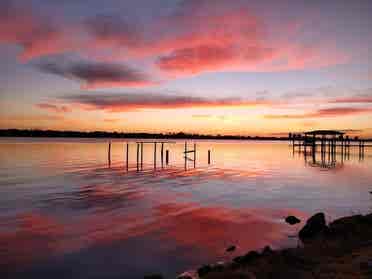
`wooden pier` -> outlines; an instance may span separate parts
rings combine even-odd
[[[158,146],[160,146],[160,163],[161,169],[169,165],[170,157],[170,153],[169,149],[164,149],[168,145],[176,144],[176,141],[135,141],[129,142],[129,141],[124,143],[125,157],[125,167],[126,171],[129,171],[129,163],[130,143],[131,143],[136,145],[136,168],[137,172],[142,171],[144,164],[144,144],[153,145],[153,168],[155,171],[158,167],[157,162],[158,150]],[[190,160],[193,164],[193,168],[196,168],[196,164],[197,158],[196,154],[197,152],[196,143],[194,142],[192,143],[193,149],[188,149],[188,143],[189,142],[185,141],[184,146],[183,159],[184,157],[184,169],[187,170],[188,168],[188,163]],[[108,150],[107,154],[108,158],[108,162],[109,168],[111,165],[111,155],[112,151],[111,145],[113,144],[109,140],[108,146]],[[208,150],[208,165],[212,164],[211,163],[211,150]],[[165,151],[165,156],[163,155]],[[165,158],[165,163],[163,162]],[[191,154],[191,157],[188,155]]]
[[[310,155],[314,164],[316,163],[316,154],[320,153],[321,157],[321,161],[324,166],[326,161],[331,166],[335,164],[337,155],[341,157],[341,162],[350,158],[351,149],[354,153],[357,148],[359,156],[359,160],[363,160],[365,151],[365,147],[371,147],[371,145],[366,145],[366,141],[357,137],[352,138],[344,133],[344,132],[332,130],[318,130],[295,134],[288,134],[292,145],[293,153],[297,151],[304,154],[305,162]]]

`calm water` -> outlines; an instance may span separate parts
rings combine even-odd
[[[353,213],[365,213],[372,209],[372,152],[367,149],[363,160],[359,160],[357,151],[342,162],[340,157],[334,168],[322,168],[311,162],[306,163],[303,154],[294,153],[287,143],[223,141],[202,141],[197,143],[197,162],[194,170],[192,162],[188,162],[188,170],[184,171],[183,150],[184,146],[182,141],[164,146],[170,150],[170,165],[161,169],[160,150],[158,145],[157,170],[153,170],[153,144],[144,146],[144,171],[136,172],[136,147],[134,143],[130,144],[129,171],[126,171],[124,146],[122,142],[113,142],[111,167],[107,163],[107,142],[103,140],[49,139],[0,139],[0,277],[21,278],[142,278],[145,274],[160,273],[170,278],[183,271],[197,267],[204,263],[225,260],[236,255],[226,255],[225,248],[233,244],[238,246],[236,254],[268,245],[275,247],[296,245],[297,239],[292,237],[300,227],[291,227],[283,222],[283,217],[289,214],[304,218],[318,211],[326,212],[328,220]],[[207,149],[212,149],[212,165],[207,164]]]

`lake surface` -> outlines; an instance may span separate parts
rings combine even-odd
[[[129,143],[129,169],[127,172],[124,140],[113,141],[111,165],[107,162],[108,140],[70,139],[38,139],[4,138],[0,140],[0,278],[143,278],[145,274],[161,273],[167,278],[174,278],[176,274],[209,262],[225,260],[253,249],[260,249],[267,245],[277,248],[297,245],[298,240],[294,236],[302,225],[288,226],[283,219],[290,213],[303,219],[319,211],[325,212],[328,220],[346,215],[369,212],[372,207],[372,152],[367,146],[364,158],[359,158],[358,149],[352,150],[349,158],[336,157],[337,162],[330,167],[322,167],[297,152],[293,153],[288,142],[220,141],[197,141],[196,169],[189,160],[185,171],[183,157],[184,141],[177,141],[164,147],[170,152],[169,165],[161,165],[160,146],[157,146],[156,171],[153,160],[153,144],[144,144],[143,170],[137,172],[135,143]],[[229,255],[225,250],[229,245],[237,245],[237,251]],[[208,165],[207,150],[211,150],[212,165]],[[190,140],[188,149],[194,148]]]

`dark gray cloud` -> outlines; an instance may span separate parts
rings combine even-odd
[[[84,24],[90,34],[94,36],[99,42],[107,44],[116,44],[117,46],[124,47],[132,46],[133,47],[139,44],[142,40],[141,33],[138,26],[121,17],[113,15],[98,15],[87,19]]]
[[[82,87],[86,88],[109,87],[120,87],[141,86],[153,84],[147,76],[146,74],[131,68],[129,66],[109,63],[97,62],[91,62],[83,61],[67,63],[54,61],[52,62],[42,62],[36,65],[40,70],[44,72],[61,76],[82,82]]]

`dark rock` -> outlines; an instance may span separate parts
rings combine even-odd
[[[271,248],[270,246],[265,246],[262,252],[262,255],[265,256],[272,255],[274,252]]]
[[[232,245],[233,246],[229,246],[226,250],[226,252],[232,252],[236,250],[236,246]]]
[[[355,215],[353,216],[341,218],[337,220],[330,223],[329,226],[329,237],[338,237],[342,236],[346,239],[353,239],[355,234],[361,235],[365,234],[365,231],[366,225],[369,226],[372,224],[372,219],[370,216],[366,215],[367,216],[359,215]]]
[[[364,222],[367,224],[372,224],[372,214],[367,214],[369,215],[366,215],[362,218],[364,218]]]
[[[153,274],[151,275],[146,275],[145,274],[144,279],[163,279],[163,276],[160,274]]]
[[[193,279],[191,276],[187,275],[180,275],[182,276],[178,276],[177,279]]]
[[[244,256],[245,260],[250,261],[250,260],[254,260],[260,257],[260,254],[258,252],[254,251],[251,251],[249,252]]]
[[[204,276],[210,272],[212,271],[212,267],[209,265],[205,265],[201,267],[197,270],[199,277],[203,277]]]
[[[317,213],[308,219],[305,226],[300,230],[299,234],[299,238],[304,242],[313,238],[319,234],[320,233],[328,231],[328,227],[326,225],[325,217],[324,213]]]
[[[363,269],[371,269],[372,267],[372,260],[367,260],[369,261],[361,262],[360,264],[360,268]]]
[[[238,256],[234,258],[233,261],[233,262],[241,264],[239,263],[242,263],[244,261],[244,257],[242,256]]]
[[[285,222],[291,225],[293,225],[297,224],[301,222],[301,220],[294,216],[289,216],[285,218]]]
[[[261,256],[258,252],[254,251],[251,251],[249,252],[243,256],[239,256],[234,258],[233,261],[240,264],[244,263],[248,263],[260,257]]]
[[[212,271],[217,271],[219,272],[224,270],[225,268],[225,264],[223,262],[219,262],[215,264],[212,266]]]

